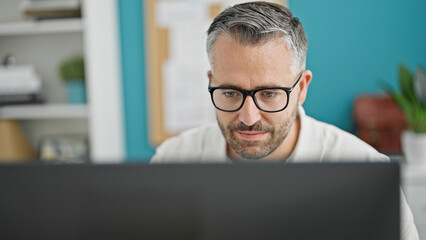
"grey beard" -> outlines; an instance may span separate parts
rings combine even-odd
[[[277,149],[281,145],[288,135],[297,117],[297,112],[298,108],[296,106],[295,110],[290,117],[288,121],[285,122],[276,129],[272,126],[263,126],[260,122],[256,122],[253,126],[248,126],[241,122],[235,125],[231,125],[226,128],[218,121],[221,131],[230,147],[241,157],[245,159],[252,160],[256,160],[261,159],[269,155]],[[235,138],[235,131],[250,131],[248,130],[257,131],[265,131],[270,133],[272,137],[269,142],[253,141],[240,141]],[[247,151],[247,147],[254,147],[256,146],[260,147],[258,151],[252,152]]]

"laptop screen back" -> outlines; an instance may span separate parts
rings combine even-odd
[[[399,206],[399,166],[395,164],[251,164],[161,165],[124,164],[116,165],[0,165],[0,239],[161,239],[340,239],[352,240],[367,239],[398,240],[400,235]]]

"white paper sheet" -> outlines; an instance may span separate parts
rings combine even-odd
[[[193,22],[197,22],[201,21],[206,20],[207,12],[208,9],[206,9],[204,4],[194,4],[193,1],[171,0],[164,0],[158,2],[156,6],[156,22],[158,26],[163,27],[169,27],[171,23],[184,22],[190,23]]]
[[[183,64],[172,64],[169,62],[163,65],[164,81],[163,80],[164,96],[164,105],[165,129],[169,132],[175,133],[192,127],[199,126],[205,123],[214,121],[215,119],[214,111],[207,88],[208,86],[208,77],[200,78],[200,76],[206,75],[204,69],[200,68],[196,68],[191,64],[181,63]]]

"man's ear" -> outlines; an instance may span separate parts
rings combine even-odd
[[[312,72],[309,70],[305,70],[300,80],[299,85],[299,95],[298,106],[301,106],[304,102],[306,99],[307,94],[308,90],[308,87],[311,81],[312,77]]]
[[[210,69],[207,73],[207,74],[209,81],[209,87],[211,83],[212,72]]]

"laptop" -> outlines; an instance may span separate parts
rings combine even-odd
[[[48,165],[36,164],[0,165],[0,239],[71,239],[75,240],[182,239],[205,240],[216,239],[267,239],[366,240],[370,239],[393,240],[400,239],[400,208],[399,165],[394,163],[272,164],[167,164],[163,165],[131,164],[101,165],[80,164],[70,165]]]

